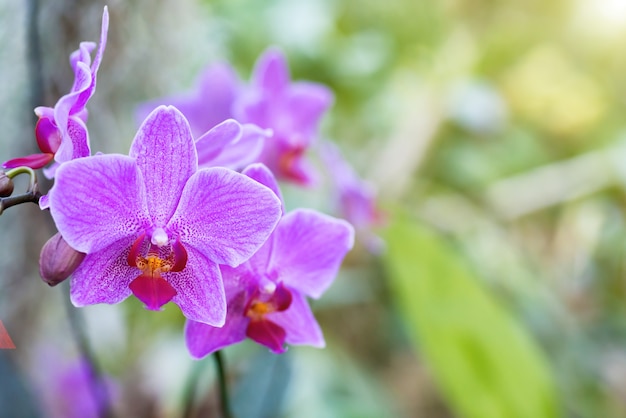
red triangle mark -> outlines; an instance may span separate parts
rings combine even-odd
[[[1,320],[0,321],[0,349],[15,349],[16,347],[8,333]]]

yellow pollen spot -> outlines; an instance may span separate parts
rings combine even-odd
[[[257,301],[251,304],[247,312],[247,316],[253,319],[257,320],[262,319],[265,314],[270,313],[274,311],[273,307],[268,303]]]
[[[169,260],[165,260],[153,255],[149,255],[146,257],[137,256],[136,264],[139,269],[145,274],[150,276],[154,278],[160,277],[162,273],[168,272],[173,268],[173,263]]]

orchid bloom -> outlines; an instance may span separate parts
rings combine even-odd
[[[264,147],[259,160],[266,165],[281,179],[287,180],[303,185],[311,185],[316,179],[316,173],[305,158],[305,153],[317,137],[320,119],[334,100],[333,94],[327,87],[317,83],[300,81],[291,83],[288,65],[284,55],[279,49],[269,48],[257,61],[250,84],[238,97],[233,110],[234,117],[241,122],[255,124],[262,128],[273,130],[273,136],[264,142]]]
[[[86,124],[87,115],[86,104],[95,91],[97,73],[106,45],[109,20],[108,10],[105,5],[102,20],[100,42],[93,62],[91,62],[91,53],[97,45],[92,42],[81,42],[78,50],[74,51],[70,57],[70,63],[75,75],[74,83],[69,93],[61,97],[53,108],[47,107],[36,107],[35,112],[39,119],[36,125],[35,132],[37,143],[41,153],[13,159],[3,163],[3,168],[10,168],[25,166],[35,169],[42,168],[53,160],[60,164],[73,159],[90,155],[89,139]],[[46,175],[52,179],[55,169],[46,171]]]
[[[262,150],[263,142],[272,135],[272,131],[260,128],[253,124],[240,124],[232,118],[231,108],[240,88],[240,83],[233,69],[227,63],[221,63],[209,67],[202,72],[196,86],[192,91],[168,96],[144,103],[139,106],[136,113],[138,118],[144,119],[157,105],[172,105],[178,108],[188,120],[196,142],[200,167],[213,167],[217,166],[240,170],[252,163],[257,161]]]
[[[319,298],[334,280],[343,258],[353,245],[354,233],[352,226],[346,222],[308,209],[299,209],[284,215],[268,240],[250,259],[238,267],[220,266],[223,275],[228,305],[226,321],[223,327],[219,328],[191,320],[187,321],[185,332],[187,346],[193,358],[201,358],[226,346],[240,342],[247,337],[277,353],[285,352],[284,344],[305,345],[324,347],[325,343],[321,330],[310,309],[306,297]],[[245,174],[267,186],[280,195],[275,179],[267,168],[260,164],[255,164],[244,170]]]
[[[165,97],[140,105],[137,112],[138,116],[143,117],[159,104],[175,105],[188,119],[195,137],[199,138],[223,120],[232,118],[243,124],[242,138],[227,145],[229,158],[210,162],[201,166],[222,165],[239,170],[251,162],[263,162],[281,179],[307,185],[314,183],[316,174],[304,155],[317,136],[320,119],[333,101],[333,94],[328,88],[320,84],[300,81],[295,83],[290,80],[289,69],[284,55],[277,49],[268,49],[257,61],[250,84],[244,86],[237,78],[232,68],[225,63],[208,67],[200,76],[195,88],[190,92]],[[212,148],[210,142],[198,140],[197,145],[199,155],[209,152],[203,148]]]
[[[226,302],[219,264],[237,266],[249,258],[266,240],[280,218],[282,204],[271,190],[246,176],[225,168],[197,169],[197,154],[188,122],[176,108],[161,106],[154,110],[142,124],[131,146],[129,155],[99,155],[69,161],[58,168],[54,187],[50,191],[51,214],[60,233],[71,247],[87,254],[70,281],[72,303],[77,306],[101,303],[118,303],[133,294],[152,310],[157,310],[170,301],[176,303],[187,318],[217,326],[224,324],[226,312]]]
[[[240,89],[240,82],[233,68],[228,63],[219,63],[206,68],[200,75],[194,88],[190,91],[160,98],[143,103],[137,107],[136,114],[138,121],[142,121],[152,110],[160,105],[171,105],[177,108],[184,114],[190,125],[194,138],[198,138],[219,123],[232,117],[231,107]]]

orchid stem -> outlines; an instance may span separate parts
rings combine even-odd
[[[11,179],[20,174],[29,174],[29,179],[30,177],[29,183],[28,192],[32,192],[35,191],[36,184],[37,182],[36,175],[35,171],[31,168],[26,166],[21,166],[9,170],[9,171],[5,172],[6,176]]]
[[[72,334],[81,356],[87,363],[89,368],[90,388],[96,404],[99,408],[100,418],[115,418],[111,410],[111,404],[108,391],[100,369],[96,363],[94,354],[89,345],[85,331],[83,319],[80,315],[77,308],[73,306],[68,295],[65,299],[65,304]]]
[[[33,193],[29,192],[24,194],[12,197],[0,198],[0,216],[4,211],[4,210],[16,205],[30,202],[38,204],[40,197],[41,199],[41,194],[37,192]]]
[[[31,202],[37,204],[41,198],[41,194],[38,189],[37,179],[35,171],[29,167],[22,166],[22,167],[13,168],[5,173],[6,177],[11,179],[20,174],[28,174],[30,178],[27,192],[20,195],[0,198],[0,216],[5,209],[20,204]]]
[[[220,396],[220,402],[222,413],[223,418],[233,418],[230,408],[227,383],[226,381],[225,366],[223,357],[221,351],[217,350],[213,355],[214,360],[215,360],[218,377],[219,388]]]

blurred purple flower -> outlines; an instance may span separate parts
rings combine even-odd
[[[194,138],[198,138],[218,124],[225,120],[233,117],[231,109],[241,86],[238,78],[233,68],[228,63],[219,63],[209,67],[201,73],[195,87],[189,92],[159,98],[139,105],[136,112],[136,117],[139,124],[159,105],[172,105],[182,112],[188,121]]]
[[[259,161],[268,166],[277,177],[304,185],[311,185],[315,180],[315,172],[305,157],[305,153],[317,137],[320,119],[332,103],[334,99],[332,92],[325,86],[315,83],[300,81],[291,83],[288,65],[284,54],[278,49],[270,48],[257,60],[250,84],[242,91],[234,105],[233,112],[236,119],[244,123],[253,123],[264,129],[271,129],[274,135],[266,141]]]
[[[227,63],[221,63],[207,68],[200,76],[195,88],[190,92],[169,96],[144,103],[139,106],[136,113],[138,120],[143,120],[157,105],[172,105],[178,108],[186,117],[190,125],[196,144],[199,159],[198,163],[199,167],[226,167],[236,170],[240,170],[253,162],[257,161],[263,148],[263,141],[271,135],[271,131],[262,129],[253,124],[240,124],[232,119],[231,109],[241,86],[234,70]]]
[[[100,42],[93,63],[91,61],[91,53],[96,46],[94,42],[81,42],[79,49],[73,52],[70,57],[70,63],[75,75],[74,83],[69,93],[61,97],[53,108],[47,107],[36,107],[35,112],[39,119],[35,129],[35,133],[38,146],[42,153],[31,155],[10,160],[4,163],[3,167],[8,168],[27,166],[35,169],[42,168],[54,159],[59,164],[73,159],[90,155],[89,139],[86,125],[87,115],[86,104],[95,91],[97,73],[106,45],[109,20],[108,10],[105,5],[103,13]],[[50,178],[54,176],[54,167],[45,173]]]
[[[226,312],[226,304],[222,280],[218,264],[236,266],[249,258],[267,239],[280,217],[280,201],[270,190],[245,176],[225,168],[197,169],[197,155],[189,125],[182,114],[175,108],[161,106],[151,113],[139,129],[130,150],[130,156],[116,155],[99,155],[70,161],[59,167],[54,186],[50,193],[51,213],[59,231],[71,247],[87,254],[71,279],[71,299],[76,306],[100,303],[119,303],[132,293],[144,303],[148,309],[157,310],[172,299],[187,318],[217,326],[223,325]]]
[[[226,346],[242,341],[247,337],[277,353],[285,352],[284,343],[321,347],[325,345],[322,333],[307,303],[306,296],[317,298],[330,286],[336,275],[345,254],[352,248],[354,236],[353,227],[346,222],[311,210],[299,209],[284,215],[268,240],[255,255],[238,267],[221,266],[228,303],[227,320],[221,329],[191,320],[187,321],[185,333],[188,350],[194,358],[201,358]],[[244,170],[244,174],[266,185],[276,193],[280,194],[275,180],[267,168],[259,163]]]
[[[93,373],[91,365],[85,360],[80,359],[73,362],[59,363],[58,358],[47,353],[39,362],[38,372],[36,377],[40,390],[42,406],[46,412],[46,417],[53,418],[97,418],[102,416],[107,406],[105,402],[115,403],[119,395],[119,388],[114,380],[108,376],[101,380],[97,380]]]
[[[306,185],[311,184],[315,178],[315,172],[304,156],[316,137],[321,117],[333,101],[333,94],[328,88],[320,84],[307,82],[291,82],[286,59],[278,49],[269,49],[258,59],[250,84],[245,86],[238,80],[234,71],[227,63],[209,67],[202,73],[194,89],[190,92],[162,98],[140,105],[136,114],[141,119],[159,104],[173,105],[179,108],[189,121],[197,143],[199,156],[209,152],[203,148],[213,149],[210,141],[199,139],[208,131],[224,120],[233,118],[243,124],[241,139],[225,144],[223,148],[229,158],[207,162],[200,159],[200,166],[216,166],[220,165],[239,170],[252,161],[265,163],[279,178]]]
[[[384,243],[382,239],[371,231],[371,227],[382,224],[383,216],[376,206],[376,192],[373,186],[360,178],[351,166],[343,157],[338,147],[329,141],[323,141],[319,148],[321,158],[329,174],[336,193],[337,208],[340,215],[354,226],[357,232],[361,234],[369,251],[380,254],[384,247]]]

